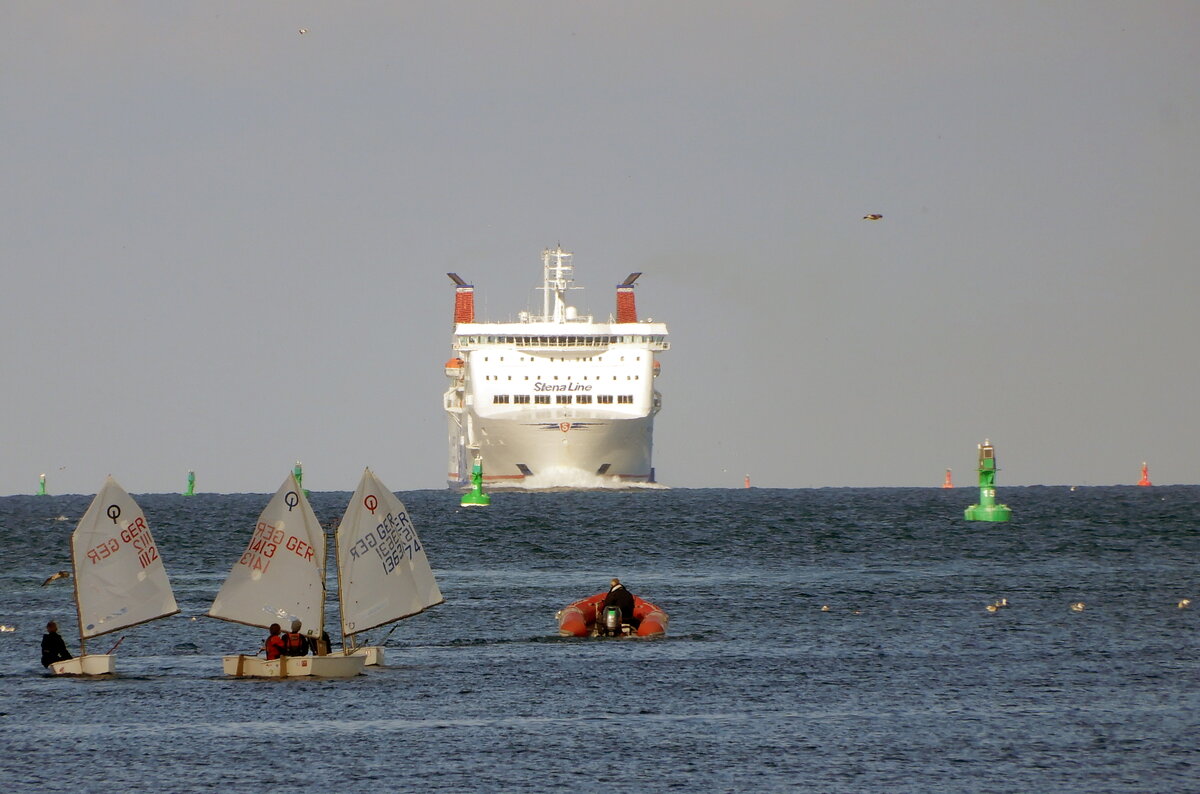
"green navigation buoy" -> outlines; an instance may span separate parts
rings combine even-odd
[[[46,486],[46,476],[43,472],[40,476],[38,495],[47,495]]]
[[[482,457],[476,456],[473,464],[471,476],[472,489],[463,495],[460,504],[465,507],[468,506],[486,506],[490,505],[490,496],[482,491],[482,486],[483,482],[482,467]]]
[[[986,438],[984,444],[978,445],[979,453],[979,474],[980,502],[965,509],[964,518],[969,521],[1005,522],[1010,519],[1012,511],[1008,506],[996,503],[995,479],[996,467],[994,448]]]
[[[195,478],[194,470],[189,470],[187,477],[187,488],[183,495],[186,496],[194,496]]]
[[[302,463],[298,460],[294,466],[293,473],[298,485],[301,487],[306,497],[310,495],[310,491],[308,489],[304,489],[302,481],[303,478]]]

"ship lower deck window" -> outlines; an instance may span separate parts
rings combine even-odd
[[[510,396],[506,394],[497,394],[493,396],[493,404],[508,404],[510,400]]]
[[[513,403],[520,404],[530,404],[530,395],[524,394],[519,394],[517,395],[513,395]]]
[[[613,403],[613,395],[597,395],[596,399],[597,403],[608,404]]]
[[[580,394],[575,397],[576,403],[585,404],[590,404],[592,401],[592,395]]]
[[[633,395],[618,395],[617,402],[625,404],[633,404]]]
[[[567,404],[571,403],[571,395],[556,395],[556,404]]]
[[[549,395],[534,395],[534,400],[535,404],[550,404],[550,399]]]

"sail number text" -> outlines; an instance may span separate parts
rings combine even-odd
[[[137,553],[139,565],[144,569],[152,562],[159,559],[157,550],[144,518],[140,516],[120,531],[118,536],[109,538],[87,551],[86,556],[94,565],[117,553],[123,545],[132,547]]]
[[[279,548],[283,548],[310,562],[314,556],[314,546],[292,535],[286,535],[283,530],[267,522],[259,522],[248,546],[240,559],[238,564],[246,565],[253,570],[266,571]]]
[[[373,531],[366,532],[349,550],[352,559],[358,560],[374,550],[383,566],[385,573],[390,573],[405,559],[412,559],[417,551],[422,549],[412,524],[406,512],[398,514],[388,513]]]

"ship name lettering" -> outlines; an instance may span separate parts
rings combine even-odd
[[[539,381],[534,384],[533,390],[537,392],[590,392],[593,388],[591,384],[575,383],[562,383],[556,384],[543,382]]]

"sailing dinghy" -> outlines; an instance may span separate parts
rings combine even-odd
[[[358,646],[355,639],[358,634],[413,616],[444,601],[412,522],[403,503],[367,467],[337,529],[335,548],[344,654],[365,657],[367,665],[384,665],[384,649],[381,645]]]
[[[72,534],[72,559],[75,598],[80,634],[80,656],[52,663],[50,669],[59,675],[103,675],[115,672],[115,658],[112,653],[90,655],[86,650],[86,640],[179,613],[166,572],[142,510],[127,492],[109,475]]]
[[[326,536],[293,473],[289,474],[258,519],[246,550],[234,565],[208,613],[210,617],[267,629],[275,622],[285,627],[298,618],[309,636],[318,638],[322,636],[325,591]],[[241,677],[285,678],[303,676],[330,677],[352,677],[361,673],[365,658],[343,654],[277,658],[269,661],[253,655],[238,654],[223,656],[224,674]]]

